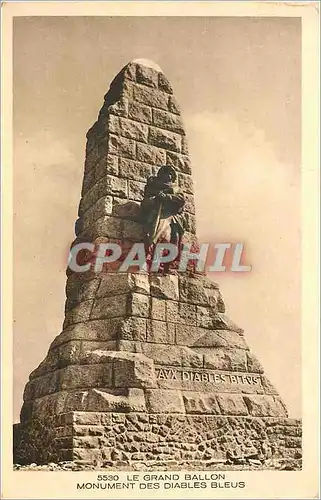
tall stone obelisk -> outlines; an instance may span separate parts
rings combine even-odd
[[[248,347],[243,331],[226,316],[224,303],[218,285],[203,275],[195,273],[121,273],[116,270],[96,274],[92,269],[82,273],[68,271],[65,316],[62,333],[53,340],[46,358],[31,374],[25,389],[20,423],[15,426],[15,460],[21,463],[72,460],[113,466],[123,462],[132,467],[134,463],[185,464],[200,469],[205,462],[254,455],[298,458],[300,451],[300,422],[288,419],[285,405],[267,378],[261,365]],[[185,240],[197,244],[192,174],[183,124],[170,82],[159,68],[139,60],[127,64],[111,83],[96,122],[87,134],[85,169],[74,246],[82,242],[98,243],[115,242],[128,249],[136,242],[143,242],[143,232],[139,214],[147,177],[156,173],[161,165],[173,165],[178,175],[178,184],[185,197]]]

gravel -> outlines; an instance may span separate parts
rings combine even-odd
[[[128,464],[123,462],[117,463],[108,462],[96,464],[86,464],[74,461],[66,461],[55,463],[51,462],[47,464],[39,464],[33,463],[25,465],[17,464],[12,465],[14,470],[29,471],[80,471],[109,470],[128,471],[132,470],[139,471],[162,470],[162,471],[173,470],[194,470],[196,467],[184,462],[173,462],[170,464],[162,464],[158,462],[147,463],[134,463]],[[230,470],[302,470],[302,460],[286,459],[281,460],[271,459],[263,463],[258,460],[252,460],[245,464],[231,464],[212,462],[205,462],[198,470],[217,470],[221,471]]]

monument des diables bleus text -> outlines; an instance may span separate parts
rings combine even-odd
[[[47,356],[31,374],[24,392],[20,423],[14,425],[14,461],[21,464],[69,461],[106,467],[145,467],[201,469],[248,466],[254,463],[267,467],[273,460],[281,464],[291,460],[300,468],[301,448],[301,422],[288,417],[287,410],[277,391],[269,381],[260,362],[250,350],[243,332],[226,314],[224,301],[217,284],[197,270],[196,261],[190,261],[183,272],[178,270],[180,252],[184,244],[197,251],[193,182],[185,132],[171,84],[159,68],[141,59],[126,65],[111,83],[96,121],[87,134],[86,156],[74,247],[80,243],[101,244],[116,243],[128,255],[134,244],[142,243],[147,256],[146,268],[141,272],[134,266],[126,272],[119,272],[122,258],[97,274],[90,265],[84,273],[67,269],[65,317],[62,331],[51,343]],[[177,246],[177,259],[160,264],[156,273],[151,268],[156,245],[161,242]],[[93,252],[84,252],[81,265],[90,264]]]

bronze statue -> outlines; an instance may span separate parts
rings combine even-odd
[[[184,232],[182,217],[185,201],[183,194],[175,184],[177,177],[175,169],[167,165],[164,165],[160,167],[156,176],[150,176],[147,180],[144,192],[144,198],[141,204],[141,212],[145,235],[145,244],[147,253],[150,254],[153,246],[159,242],[168,242],[176,244],[180,247],[181,240]]]

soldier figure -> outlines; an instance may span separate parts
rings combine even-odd
[[[185,202],[184,196],[175,184],[177,177],[176,170],[172,167],[165,165],[160,167],[156,176],[150,176],[147,180],[144,192],[144,198],[141,204],[142,223],[144,227],[146,255],[151,255],[155,244],[159,242],[169,242],[178,245],[179,250],[181,245],[181,241],[184,231],[183,223],[181,215],[182,214]]]

